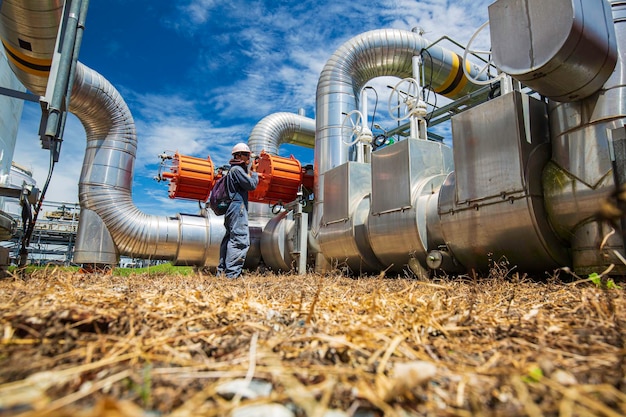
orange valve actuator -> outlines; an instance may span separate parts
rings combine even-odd
[[[215,182],[214,166],[209,156],[205,159],[182,155],[176,152],[173,158],[172,164],[170,168],[170,172],[163,173],[163,177],[170,180],[168,192],[169,198],[181,198],[202,201],[206,201]]]
[[[249,193],[249,201],[271,204],[282,203],[288,203],[296,199],[299,186],[302,182],[303,178],[303,173],[300,162],[292,156],[287,158],[269,154],[261,150],[258,169],[259,177],[259,183],[256,189]]]

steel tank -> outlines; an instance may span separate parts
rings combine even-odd
[[[612,234],[608,225],[597,218],[599,203],[615,190],[615,167],[624,167],[625,160],[615,160],[613,149],[615,140],[624,134],[626,119],[626,69],[624,63],[624,50],[626,43],[626,1],[612,1],[611,4],[617,42],[619,59],[610,77],[600,90],[584,100],[570,103],[550,102],[550,127],[552,139],[552,159],[543,173],[543,187],[550,222],[562,238],[570,242],[574,270],[581,274],[600,272],[613,263],[616,273],[626,273],[625,267],[614,251],[623,252],[623,243],[619,233]]]
[[[0,95],[0,184],[4,185],[8,185],[8,178],[11,168],[19,124],[24,106],[24,101],[20,99],[14,98],[4,95]],[[0,51],[0,86],[22,92],[26,90],[10,69],[8,61],[4,51]]]
[[[12,168],[12,162],[14,154],[18,128],[24,104],[23,100],[3,95],[0,95],[0,186],[5,187],[18,188],[22,189],[22,182],[12,184],[10,179]],[[0,51],[0,86],[23,92],[26,91],[24,87],[15,76],[11,70],[4,51]],[[15,231],[15,222],[5,206],[10,199],[4,197],[0,197],[0,240],[6,240],[10,238]],[[16,202],[17,200],[11,199]]]

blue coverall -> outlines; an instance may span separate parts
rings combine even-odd
[[[217,271],[218,275],[223,275],[228,278],[236,278],[240,276],[250,244],[248,220],[248,192],[256,189],[258,182],[258,174],[254,172],[249,176],[244,168],[240,165],[231,163],[231,167],[228,173],[228,190],[232,201],[229,206],[225,215],[225,219],[224,224],[226,232],[220,246],[220,260]]]

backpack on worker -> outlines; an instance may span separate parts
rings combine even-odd
[[[209,199],[209,205],[210,207],[216,215],[220,216],[225,214],[231,202],[230,193],[229,195],[227,180],[228,174],[223,174],[216,182],[210,194]]]

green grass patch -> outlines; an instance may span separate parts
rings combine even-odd
[[[162,275],[193,275],[195,272],[193,267],[189,266],[175,266],[169,262],[158,265],[140,268],[113,268],[113,276],[128,276],[137,274]]]

